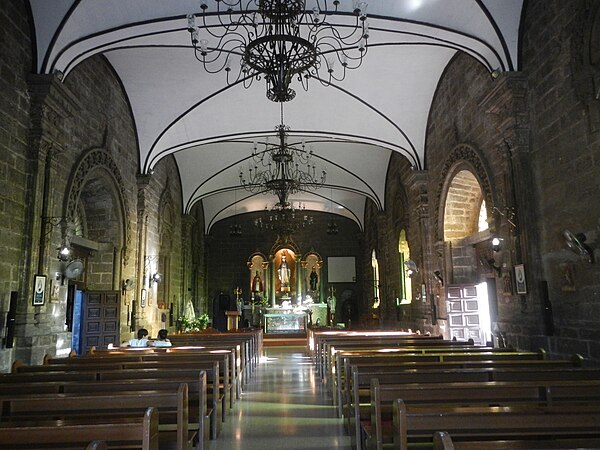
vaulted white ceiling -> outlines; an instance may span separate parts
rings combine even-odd
[[[280,121],[279,105],[266,99],[264,83],[254,83],[248,90],[239,85],[228,86],[222,73],[208,75],[194,57],[187,28],[186,14],[199,12],[199,0],[30,0],[36,35],[37,69],[39,73],[63,72],[65,79],[79,63],[96,54],[103,54],[113,67],[124,88],[134,116],[142,174],[147,173],[166,155],[173,154],[179,167],[185,211],[202,200],[207,231],[218,221],[233,214],[261,210],[275,202],[275,197],[249,193],[240,186],[239,171],[247,168],[254,141],[274,134],[274,128]],[[301,192],[290,198],[295,202],[303,202],[307,209],[330,212],[348,217],[362,226],[366,198],[372,199],[379,208],[384,209],[384,189],[391,152],[403,154],[415,169],[424,169],[425,133],[432,99],[443,71],[456,52],[467,52],[491,72],[514,70],[518,67],[518,32],[523,0],[370,0],[368,7],[370,29],[369,50],[362,67],[349,72],[345,80],[328,87],[313,82],[307,92],[291,83],[298,96],[285,105],[285,124],[291,128],[290,142],[304,140],[313,145],[318,165],[327,169],[327,185],[311,193]],[[351,12],[352,0],[341,0],[340,13]],[[329,22],[344,23],[348,15],[340,14]],[[307,0],[307,9],[311,9],[315,1]],[[206,1],[212,9],[213,0]]]

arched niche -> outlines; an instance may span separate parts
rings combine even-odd
[[[249,289],[254,303],[259,302],[267,295],[269,286],[268,279],[268,267],[269,265],[267,257],[261,252],[255,252],[247,259],[247,266],[249,270]]]
[[[302,290],[304,301],[307,301],[309,297],[314,302],[320,303],[323,298],[323,290],[322,275],[323,261],[321,256],[315,251],[311,250],[302,257],[301,264]]]
[[[299,253],[295,252],[293,248],[289,247],[283,247],[276,251],[273,256],[274,278],[275,298],[276,304],[281,304],[287,302],[295,303],[298,292],[297,282],[298,278],[297,270],[299,266],[298,261]]]

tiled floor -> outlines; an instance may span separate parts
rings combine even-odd
[[[336,418],[334,407],[323,391],[321,383],[309,358],[301,347],[269,347],[264,349],[266,357],[247,385],[242,398],[235,406],[228,418],[218,439],[209,443],[209,450],[292,450],[327,449],[350,450],[350,439],[344,431],[341,419]]]

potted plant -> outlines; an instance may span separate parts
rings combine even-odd
[[[184,333],[196,332],[201,331],[206,329],[210,321],[208,314],[205,313],[196,318],[181,317],[178,319],[179,327],[180,331]]]

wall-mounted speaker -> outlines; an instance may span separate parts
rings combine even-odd
[[[131,304],[131,308],[130,327],[130,331],[132,332],[136,331],[136,310],[137,302],[134,300],[132,300]]]
[[[16,319],[17,299],[18,291],[11,291],[9,310],[7,314],[6,326],[5,343],[5,348],[13,348]]]
[[[549,298],[548,285],[548,281],[542,281],[541,285],[542,307],[543,309],[544,331],[546,336],[553,336],[554,334],[555,328],[553,316],[552,305]]]

